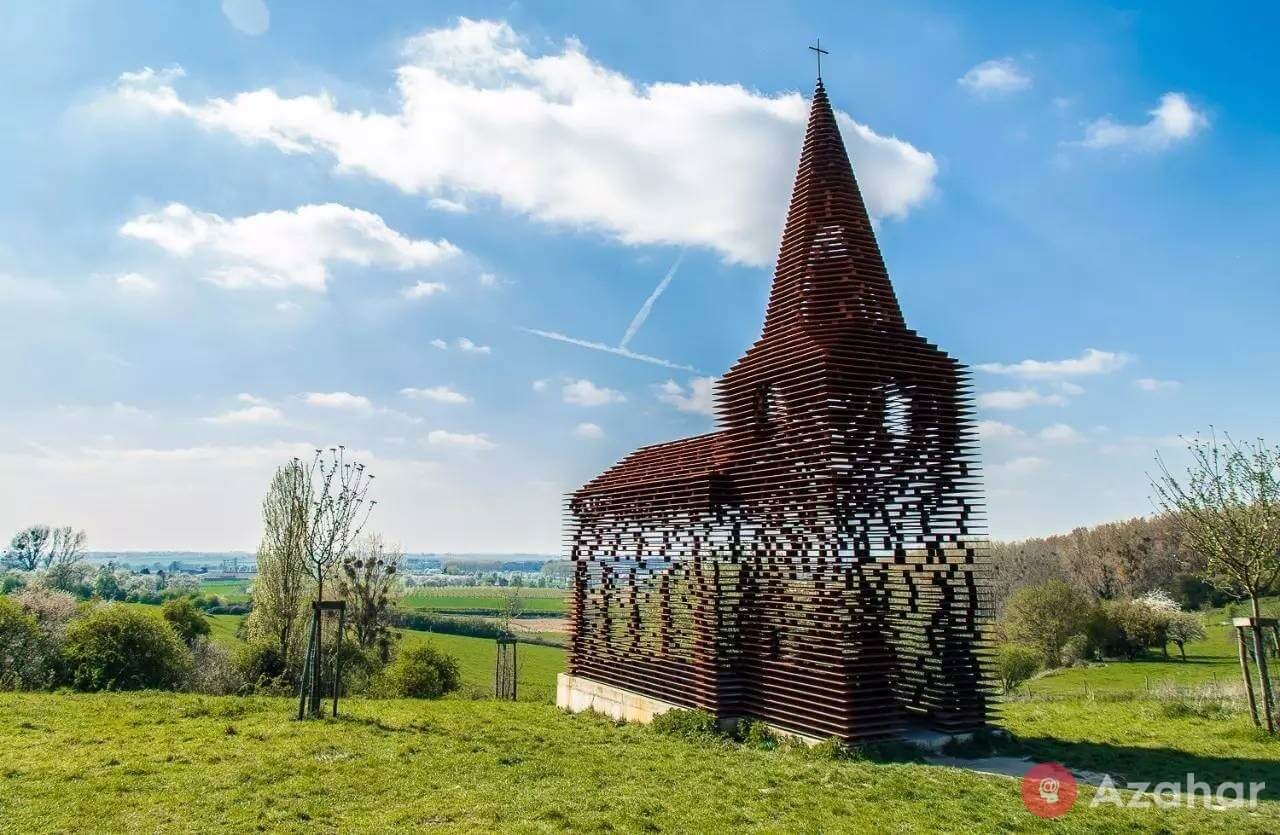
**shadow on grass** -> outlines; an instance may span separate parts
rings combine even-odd
[[[1028,757],[1037,762],[1054,761],[1072,769],[1107,774],[1118,784],[1146,782],[1152,784],[1167,782],[1185,786],[1188,774],[1194,774],[1194,780],[1215,785],[1225,782],[1241,782],[1247,787],[1250,782],[1265,782],[1266,786],[1258,796],[1265,800],[1280,800],[1280,739],[1269,737],[1262,731],[1247,731],[1239,734],[1243,738],[1274,746],[1278,759],[1264,759],[1199,755],[1180,750],[1161,747],[1141,747],[1091,742],[1062,740],[1052,737],[1018,737],[992,743],[996,754]]]

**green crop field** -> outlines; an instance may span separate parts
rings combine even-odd
[[[620,726],[593,715],[568,715],[547,704],[452,698],[436,701],[350,699],[340,719],[293,721],[291,700],[161,694],[3,694],[0,699],[0,817],[7,831],[291,832],[500,831],[730,832],[1037,831],[1084,832],[1274,832],[1280,829],[1280,803],[1270,788],[1256,812],[1089,807],[1092,790],[1084,787],[1073,811],[1050,825],[1024,810],[1017,780],[922,763],[824,759],[804,750],[770,750],[716,741],[673,739],[641,726]],[[1261,780],[1280,788],[1280,744],[1262,739],[1241,719],[1169,719],[1145,703],[1010,704],[1004,720],[1027,745],[1071,766],[1104,768],[1134,781],[1182,780],[1188,769],[1202,779]]]
[[[419,587],[399,603],[401,608],[445,613],[487,616],[497,616],[502,612],[510,592],[508,588],[489,586],[470,586],[466,587]],[[519,592],[521,610],[524,614],[552,617],[564,614],[567,591],[560,589],[521,588]]]
[[[231,604],[249,602],[249,596],[247,591],[252,581],[248,579],[217,579],[213,580],[202,580],[200,584],[200,593],[206,596],[216,596]]]

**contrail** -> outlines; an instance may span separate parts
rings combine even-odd
[[[602,343],[580,339],[556,332],[527,328],[522,328],[527,332],[545,338],[616,355],[673,369],[694,372],[698,371],[694,367],[669,361],[661,358],[635,352],[620,346],[612,346]]]
[[[696,372],[695,367],[632,351],[627,346],[646,321],[654,305],[673,279],[683,260],[682,250],[675,262],[635,315],[617,346],[573,337],[558,332],[527,328],[521,328],[529,333],[545,338],[673,369]]]
[[[648,318],[655,303],[673,279],[683,259],[683,254],[682,250],[677,259],[664,277],[643,304],[630,323],[619,344],[619,348],[625,349],[628,344]]]

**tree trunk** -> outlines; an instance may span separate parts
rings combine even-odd
[[[1178,642],[1178,645],[1181,656],[1181,659],[1184,663],[1187,660],[1185,650],[1185,646],[1183,642]]]

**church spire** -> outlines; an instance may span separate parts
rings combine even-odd
[[[813,95],[804,142],[779,253],[765,324],[765,337],[776,329],[798,326],[816,336],[850,328],[904,327],[902,317],[891,285],[822,80],[818,79]]]

